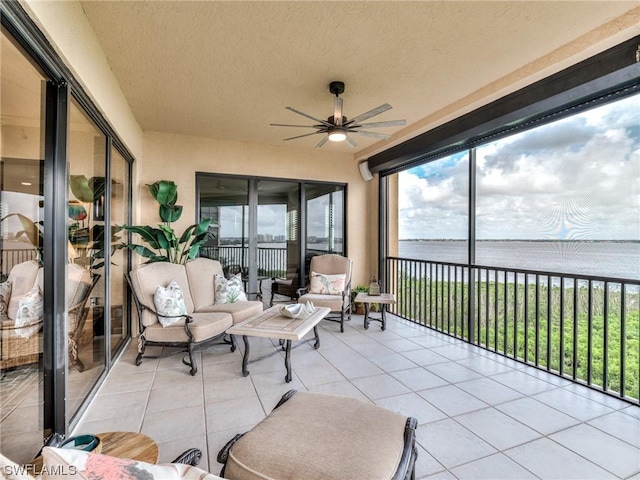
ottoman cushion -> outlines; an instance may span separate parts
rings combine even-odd
[[[397,470],[403,452],[406,417],[358,399],[299,391],[236,442],[230,449],[223,477],[236,480],[275,479],[335,480],[354,479],[391,479]]]

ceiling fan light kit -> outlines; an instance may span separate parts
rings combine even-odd
[[[396,120],[379,122],[363,123],[363,121],[380,114],[392,108],[390,104],[384,104],[348,120],[342,113],[343,100],[339,95],[345,92],[345,83],[340,81],[332,81],[329,86],[330,93],[335,95],[333,115],[324,120],[314,117],[289,106],[284,108],[318,123],[313,125],[271,124],[271,126],[313,128],[317,130],[311,133],[285,138],[284,141],[292,140],[318,134],[326,134],[315,147],[322,147],[328,140],[334,142],[346,141],[349,146],[353,148],[357,145],[347,134],[356,134],[381,139],[388,139],[390,135],[362,130],[362,128],[376,128],[405,125],[407,120]]]

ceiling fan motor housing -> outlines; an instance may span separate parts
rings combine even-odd
[[[334,81],[330,83],[329,88],[331,94],[338,95],[343,94],[345,90],[345,86],[344,82],[338,81]]]
[[[331,116],[327,118],[327,120],[328,122],[334,125],[336,125],[336,123],[333,116]],[[347,118],[346,116],[342,116],[342,125],[343,125],[347,122]]]

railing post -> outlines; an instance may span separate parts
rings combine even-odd
[[[476,220],[475,216],[476,208],[476,149],[472,147],[469,151],[469,172],[468,213],[468,263],[469,267],[468,278],[469,285],[468,306],[467,311],[468,315],[467,319],[468,329],[468,341],[475,344],[475,318],[476,314],[475,303],[475,284],[476,269],[474,266],[476,263],[476,253],[475,249],[476,235]]]

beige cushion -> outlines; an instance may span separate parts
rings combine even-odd
[[[91,272],[87,269],[75,264],[67,264],[67,271],[66,299],[69,309],[80,303],[84,303],[91,287]]]
[[[185,266],[194,305],[194,310],[198,311],[205,307],[215,303],[214,292],[214,274],[223,275],[223,270],[219,261],[200,257],[187,262]]]
[[[327,275],[331,275],[343,273],[346,275],[346,283],[350,282],[352,274],[352,262],[349,258],[333,254],[326,255],[313,256],[310,263],[310,271],[321,273]]]
[[[26,294],[31,290],[38,280],[38,274],[41,269],[39,265],[36,261],[28,261],[15,265],[10,271],[8,279],[12,285],[12,291],[8,306],[8,316],[10,320],[15,320],[18,307],[21,297]]]
[[[155,312],[154,296],[156,290],[159,285],[166,286],[173,280],[179,285],[183,292],[186,309],[189,315],[194,311],[194,305],[190,291],[190,287],[186,272],[184,265],[170,263],[168,262],[154,262],[156,263],[145,264],[132,270],[130,274],[132,287],[137,297],[142,304],[153,312]],[[144,326],[152,325],[158,322],[157,314],[146,312],[141,320]]]
[[[319,307],[327,307],[331,309],[331,311],[341,311],[344,305],[343,302],[345,301],[341,295],[333,295],[319,294],[309,293],[302,296],[298,299],[298,303],[302,303],[311,302],[314,306]]]
[[[246,301],[242,302],[208,305],[197,312],[222,312],[231,314],[233,318],[233,323],[236,324],[241,322],[261,313],[263,310],[263,304],[259,301]]]
[[[198,342],[206,340],[222,333],[233,324],[231,315],[224,313],[192,313],[193,322],[188,326],[194,338],[193,342]],[[189,340],[184,327],[184,322],[181,321],[164,328],[160,323],[156,323],[147,327],[144,332],[144,336],[148,341],[163,342],[188,342]]]
[[[358,399],[305,392],[298,392],[245,435],[231,448],[225,470],[225,478],[237,480],[278,479],[332,480],[357,479],[390,479],[396,471],[403,452],[406,417]]]

